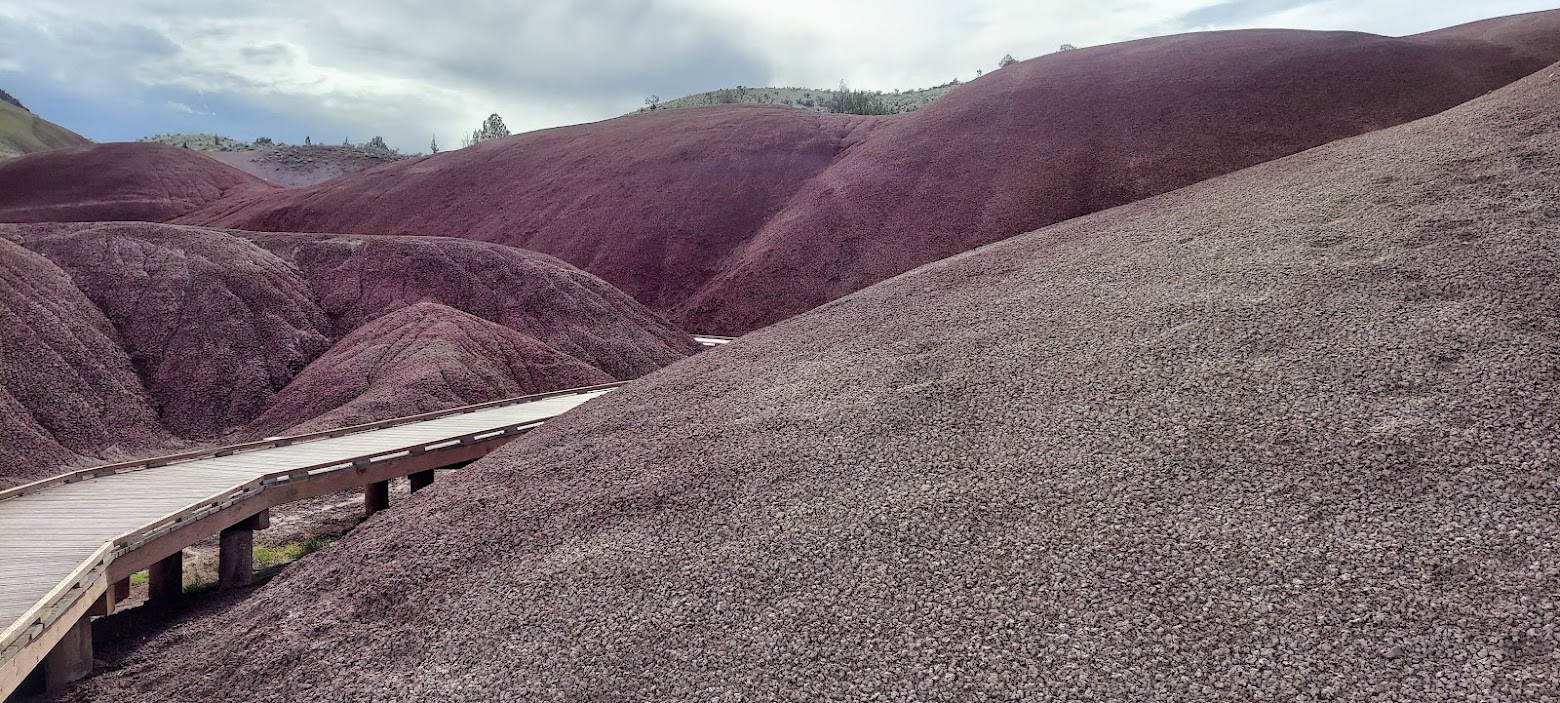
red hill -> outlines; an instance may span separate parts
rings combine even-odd
[[[246,233],[149,222],[0,224],[0,272],[0,474],[0,484],[55,473],[66,465],[169,448],[179,439],[205,442],[344,424],[642,375],[693,353],[693,341],[620,291],[552,257],[493,244],[433,237]]]
[[[6,231],[0,229],[0,487],[57,474],[60,468],[85,461],[86,457],[117,458],[170,445],[172,437],[158,423],[150,398],[138,379],[114,327],[62,270],[42,256],[17,245]]]
[[[124,220],[162,221],[171,219],[224,196],[271,190],[275,187],[196,151],[166,145],[147,143],[108,143],[47,151],[0,162],[0,222],[62,222]]]
[[[1560,66],[1429,119],[1348,140],[1014,238],[914,270],[646,378],[540,428],[301,563],[226,611],[159,634],[122,667],[88,681],[70,700],[307,700],[1015,700],[1052,701],[1551,700],[1560,678],[1553,637],[1560,570],[1560,364],[1560,127]]]
[[[275,399],[268,411],[249,426],[245,434],[258,438],[286,431],[303,432],[364,423],[386,418],[468,404],[478,399],[513,397],[546,390],[588,386],[616,380],[606,373],[520,332],[436,303],[422,302],[393,311],[354,330],[306,369]]]
[[[692,330],[733,333],[766,325],[921,264],[1044,225],[1137,200],[1324,143],[1434,114],[1511,82],[1560,58],[1560,11],[1508,18],[1413,37],[1390,38],[1354,33],[1267,30],[1190,34],[1071,51],[1022,62],[980,78],[913,114],[873,118],[815,114],[778,108],[724,107],[660,111],[592,124],[533,133],[340,178],[317,187],[228,199],[191,214],[183,221],[241,228],[450,235],[549,252],[602,277]]]

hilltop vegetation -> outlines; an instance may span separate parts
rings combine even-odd
[[[640,112],[656,109],[669,109],[727,104],[758,104],[787,106],[815,112],[852,112],[847,109],[831,109],[853,105],[874,105],[881,106],[875,112],[854,114],[896,114],[917,110],[958,87],[962,83],[956,79],[946,84],[918,90],[884,92],[880,91],[853,90],[843,83],[838,89],[826,89],[787,87],[764,87],[758,88],[739,86],[700,93],[665,101],[652,98]]]
[[[0,90],[0,102],[8,103],[24,110],[27,109],[20,101],[10,94],[3,90]]]
[[[964,83],[955,77],[951,82],[923,89],[886,91],[853,89],[843,79],[837,89],[782,87],[751,88],[744,86],[714,90],[665,101],[654,95],[647,97],[644,106],[636,112],[727,104],[760,104],[788,106],[818,112],[878,115],[910,112],[921,108]],[[1007,54],[997,64],[999,70],[1017,62],[1011,54]],[[1072,44],[1062,44],[1056,53],[1077,50]],[[985,72],[977,69],[976,78]]]
[[[137,142],[166,144],[201,151],[240,151],[254,148],[253,144],[228,137],[214,134],[198,133],[168,133],[139,138]]]

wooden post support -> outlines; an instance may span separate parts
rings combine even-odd
[[[384,481],[370,483],[365,485],[364,492],[365,518],[371,516],[377,512],[389,508],[389,481]]]
[[[219,591],[248,586],[253,583],[253,530],[269,528],[269,510],[264,510],[221,531],[219,543]]]
[[[113,585],[112,600],[116,603],[128,599],[131,591],[131,581],[128,577],[118,581]]]
[[[151,565],[148,570],[149,597],[148,602],[161,604],[175,601],[183,594],[183,552],[181,550]]]
[[[45,689],[49,692],[58,692],[70,683],[83,678],[91,673],[93,665],[93,654],[91,620],[91,616],[83,616],[64,636],[45,657],[42,663]]]
[[[219,561],[219,591],[249,586],[253,580],[253,531],[235,526],[222,530],[220,534]]]
[[[431,469],[423,471],[417,472],[409,474],[410,491],[414,493],[432,484],[435,479],[435,470]]]

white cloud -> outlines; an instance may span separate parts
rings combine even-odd
[[[194,108],[182,102],[170,100],[166,102],[166,106],[173,111],[195,116],[215,116],[214,112],[207,111]]]

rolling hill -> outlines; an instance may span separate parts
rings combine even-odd
[[[674,366],[545,425],[301,563],[229,610],[158,634],[121,668],[88,681],[67,700],[218,699],[237,691],[254,700],[1189,700],[1549,700],[1560,685],[1555,595],[1560,589],[1560,351],[1560,121],[1560,64],[1453,109],[1001,241],[908,272]]]
[[[1431,115],[1488,92],[1559,59],[1560,11],[1511,17],[1413,37],[1390,38],[1358,33],[1263,30],[1187,34],[1070,51],[1021,62],[961,86],[924,108],[904,115],[861,117],[752,106],[724,106],[657,111],[591,124],[530,133],[340,178],[315,187],[226,198],[183,216],[180,222],[243,229],[445,234],[548,252],[602,277],[686,328],[715,333],[742,333],[788,317],[911,268],[1028,230],[1141,199],[1318,145]]]
[[[6,259],[0,297],[0,486],[57,473],[67,467],[165,451],[173,447],[324,428],[642,375],[685,357],[697,349],[688,337],[614,288],[549,256],[494,245],[441,238],[244,233],[143,222],[0,225],[0,251]]]

